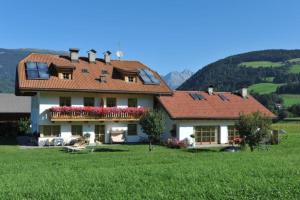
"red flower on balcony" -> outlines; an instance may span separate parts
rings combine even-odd
[[[120,118],[128,118],[133,117],[137,118],[142,116],[143,115],[149,110],[141,107],[140,108],[130,107],[125,108],[113,107],[93,107],[73,106],[69,107],[67,106],[63,106],[61,107],[52,107],[49,109],[53,116],[70,116],[68,117],[76,116],[89,117],[102,118],[100,117],[109,118],[115,118],[113,117]]]

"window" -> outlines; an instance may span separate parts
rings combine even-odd
[[[60,132],[60,126],[58,125],[44,125],[40,126],[40,131],[43,136],[59,136]]]
[[[214,126],[196,126],[195,129],[195,141],[199,143],[216,143],[216,137],[218,128]]]
[[[135,98],[129,98],[128,101],[128,107],[137,107],[137,99]]]
[[[237,137],[239,137],[239,135],[238,131],[235,126],[228,126],[228,141],[232,141]]]
[[[84,106],[94,106],[95,105],[94,102],[94,98],[92,97],[84,97]]]
[[[71,106],[71,97],[60,97],[59,101],[59,105],[62,106]]]
[[[116,98],[107,98],[107,102],[106,103],[107,107],[116,107]]]
[[[71,80],[72,78],[72,76],[70,72],[60,72],[59,75],[59,79],[67,80]]]
[[[135,80],[133,76],[128,76],[128,82],[134,82],[134,80]]]
[[[172,137],[176,137],[177,135],[177,125],[175,124],[174,123],[170,132]]]
[[[80,125],[72,125],[71,128],[72,135],[79,136],[80,135],[81,137],[82,133],[82,126]]]
[[[127,135],[137,135],[137,124],[128,124]]]

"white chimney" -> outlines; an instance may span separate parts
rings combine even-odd
[[[79,58],[79,49],[75,48],[70,48],[69,50],[70,54],[70,58],[72,62],[78,62]]]
[[[96,52],[97,54],[96,50],[92,49],[88,51],[88,58],[90,63],[96,63]]]
[[[111,53],[110,51],[106,51],[105,53],[104,51],[104,60],[106,64],[110,63],[111,59],[110,57]]]
[[[209,95],[213,95],[213,86],[211,84],[208,88],[208,93]]]
[[[247,98],[248,96],[248,91],[246,87],[243,87],[241,90],[241,95],[243,98]]]

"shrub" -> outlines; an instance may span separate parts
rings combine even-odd
[[[20,118],[19,122],[18,120],[18,125],[19,133],[22,134],[28,134],[30,131],[30,120],[27,118]]]
[[[271,128],[271,124],[272,122],[270,118],[268,118],[264,115],[259,112],[258,112],[247,115],[241,115],[238,122],[237,123],[237,128],[240,134],[241,138],[243,138],[242,146],[248,144],[252,152],[254,148],[260,145],[269,136]]]
[[[155,141],[159,141],[161,135],[164,129],[165,125],[165,120],[164,116],[162,112],[157,110],[153,110],[155,111],[148,112],[144,115],[142,117],[139,122],[144,132],[148,135],[149,141],[149,151],[153,150],[152,149],[152,142]]]

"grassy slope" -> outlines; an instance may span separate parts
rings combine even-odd
[[[212,151],[204,151],[193,153],[184,150],[168,149],[159,146],[151,153],[147,151],[147,146],[143,145],[132,146],[120,145],[104,147],[97,152],[86,154],[74,154],[66,153],[57,149],[44,149],[22,150],[14,146],[0,146],[0,199],[113,199],[250,199],[299,199],[300,195],[300,155],[300,125],[288,125],[288,137],[280,145],[274,146],[268,151],[264,150],[255,152],[227,153]]]
[[[284,94],[280,96],[283,98],[285,106],[290,106],[294,104],[300,104],[300,95],[294,94]]]
[[[253,61],[249,62],[243,62],[239,64],[239,66],[250,67],[254,68],[263,67],[279,67],[283,65],[281,62],[277,62],[265,61]]]
[[[289,69],[289,73],[300,73],[300,65],[299,64],[296,64],[292,65]]]
[[[250,86],[249,89],[251,91],[256,92],[260,94],[265,94],[275,92],[277,88],[278,87],[283,84],[266,83],[258,83],[260,84],[255,84]]]

